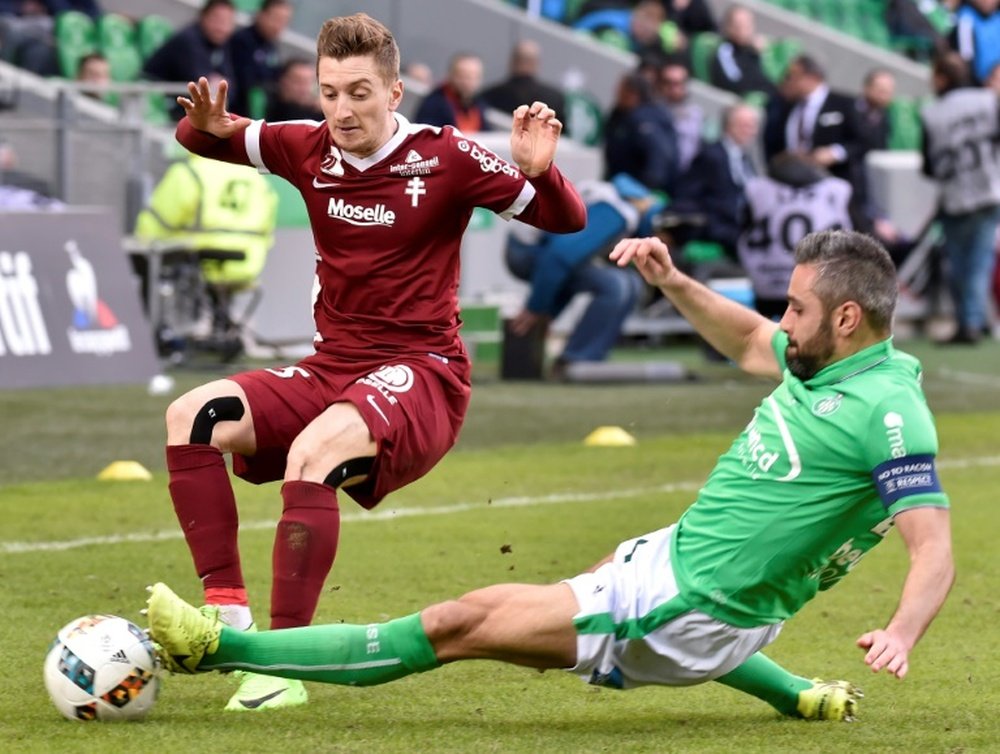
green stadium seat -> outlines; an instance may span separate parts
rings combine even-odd
[[[799,40],[791,38],[773,40],[764,50],[761,57],[762,68],[770,80],[777,83],[782,79],[790,61],[802,51],[802,45]]]
[[[571,24],[580,17],[580,11],[587,0],[566,0],[564,12],[563,23],[567,24]]]
[[[890,104],[888,109],[889,127],[889,150],[920,150],[922,145],[922,130],[919,112],[920,108],[920,100],[906,98],[896,98]]]
[[[164,17],[153,14],[144,17],[137,22],[136,45],[144,61],[148,58],[176,31],[173,23]]]
[[[234,0],[233,4],[237,10],[252,14],[256,13],[261,6],[262,0]]]
[[[720,36],[713,32],[701,32],[693,36],[690,43],[692,72],[697,79],[703,81],[709,81],[710,63],[720,43]]]
[[[600,30],[594,37],[602,43],[620,50],[627,52],[632,51],[631,42],[627,35],[616,29],[610,28]]]
[[[54,26],[54,35],[60,72],[64,78],[75,78],[80,59],[87,55],[97,51],[97,38],[96,27],[92,19],[87,15],[77,11],[65,11],[57,15]]]
[[[134,81],[138,76],[142,66],[142,58],[136,46],[136,29],[131,20],[119,14],[106,12],[97,22],[97,37],[99,50],[108,60],[111,70],[111,76],[114,81]]]
[[[247,93],[248,109],[246,116],[256,120],[263,119],[267,110],[268,98],[266,90],[262,87],[258,86],[254,86],[249,89]]]
[[[589,95],[583,92],[573,91],[566,93],[565,100],[566,112],[558,115],[564,122],[569,136],[580,143],[590,146],[600,145],[603,133],[603,115],[599,103]]]

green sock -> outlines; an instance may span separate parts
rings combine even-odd
[[[198,668],[209,670],[236,669],[297,679],[344,685],[368,686],[389,682],[414,673],[423,672],[439,666],[438,660],[422,626],[419,613],[385,623],[367,625],[333,624],[251,633],[222,628],[218,650],[202,660]]]
[[[792,674],[762,654],[758,652],[737,668],[716,680],[723,684],[752,695],[770,704],[783,714],[795,717],[800,716],[797,709],[799,692],[812,685],[811,681]]]

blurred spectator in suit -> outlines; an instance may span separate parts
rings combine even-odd
[[[656,85],[659,96],[670,112],[677,138],[678,150],[678,172],[682,173],[687,170],[701,146],[704,123],[704,113],[701,107],[691,99],[689,89],[690,73],[684,62],[675,56],[663,64],[657,72]]]
[[[316,82],[316,68],[314,63],[303,58],[297,58],[288,61],[283,65],[277,81],[277,87],[273,95],[269,99],[265,117],[266,121],[307,120],[324,120],[319,104]]]
[[[240,96],[237,78],[228,43],[235,28],[235,8],[231,0],[206,0],[195,22],[181,29],[166,41],[145,63],[143,71],[148,78],[161,81],[180,82],[196,81],[200,76],[205,76],[214,88],[223,77],[229,82],[229,96],[230,102]],[[172,110],[179,119],[184,113],[176,104]]]
[[[677,25],[681,32],[689,37],[693,34],[704,32],[716,32],[718,28],[711,10],[705,0],[660,0],[665,10],[667,19]]]
[[[607,119],[605,130],[605,176],[609,178],[624,172],[651,190],[672,193],[678,174],[678,153],[677,138],[670,112],[664,103],[654,98],[651,84],[643,74],[636,72],[625,75],[619,82],[615,103]]]
[[[888,113],[888,108],[895,95],[896,80],[892,73],[885,69],[876,68],[869,71],[863,79],[862,92],[855,102],[861,133],[861,137],[865,144],[865,150],[888,150],[891,126]]]
[[[891,126],[888,108],[895,95],[895,77],[888,70],[876,68],[869,71],[863,81],[862,93],[855,101],[861,136],[864,146],[864,152],[889,149]],[[871,178],[867,165],[862,161],[863,180],[853,188],[855,193],[853,204],[861,210],[863,218],[855,218],[856,229],[875,235],[888,248],[897,264],[905,256],[910,246],[887,216],[884,208],[876,200],[871,189]]]
[[[460,52],[451,57],[446,81],[427,95],[421,103],[415,115],[415,122],[438,126],[453,125],[466,135],[489,129],[486,119],[486,105],[479,93],[483,77],[483,63],[477,55],[466,52]]]
[[[687,215],[698,218],[698,222],[687,226],[681,225],[673,235],[676,241],[682,244],[692,240],[700,240],[718,243],[732,260],[737,260],[737,240],[743,226],[746,206],[745,189],[747,182],[759,172],[750,153],[759,135],[760,116],[755,108],[742,103],[727,107],[722,116],[722,136],[718,141],[704,146],[679,181],[668,214]]]
[[[734,4],[728,7],[724,17],[722,30],[723,40],[716,50],[710,66],[709,77],[712,85],[742,96],[757,91],[772,95],[777,89],[765,74],[761,62],[760,51],[765,43],[756,33],[754,13],[743,5]]]
[[[949,265],[949,281],[958,326],[948,343],[971,345],[979,341],[989,322],[988,295],[995,257],[995,241],[1000,220],[1000,160],[995,149],[1000,137],[1000,103],[995,91],[972,86],[969,68],[956,52],[936,56],[932,68],[932,83],[937,98],[922,109],[924,172],[941,186],[939,216]]]
[[[992,69],[1000,60],[1000,0],[966,0],[956,11],[955,24],[952,34],[952,46],[969,65],[973,83],[983,83]]]
[[[561,313],[577,294],[588,293],[592,298],[553,366],[553,377],[560,378],[571,363],[603,361],[618,339],[625,319],[634,310],[645,285],[634,269],[617,267],[608,263],[606,255],[615,242],[629,235],[650,235],[652,217],[662,206],[644,186],[622,174],[611,182],[581,181],[577,187],[587,207],[587,224],[583,230],[569,234],[546,233],[517,222],[512,223],[505,258],[508,268],[514,276],[530,283],[531,287],[523,308],[510,324],[511,333],[523,338],[539,328],[544,329]]]
[[[236,85],[237,97],[230,96],[229,109],[233,112],[246,115],[251,115],[251,91],[259,86],[269,98],[273,94],[281,68],[281,56],[277,41],[290,23],[294,9],[290,0],[264,0],[254,17],[252,24],[235,32],[230,40],[231,55],[237,78]]]
[[[537,100],[543,102],[555,111],[557,117],[565,123],[566,113],[565,98],[562,92],[538,79],[541,50],[539,44],[533,40],[526,39],[516,43],[511,52],[508,78],[482,91],[482,98],[489,106],[510,114],[521,104],[530,104]]]
[[[792,105],[773,134],[773,142],[769,144],[768,160],[781,151],[790,151],[805,155],[835,176],[848,181],[861,197],[865,194],[863,161],[866,148],[858,123],[858,115],[852,97],[831,91],[827,84],[825,72],[815,59],[807,55],[799,55],[791,61],[786,71],[782,89],[790,99]]]

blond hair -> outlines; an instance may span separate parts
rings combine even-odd
[[[317,38],[317,58],[329,57],[339,61],[349,57],[358,57],[371,56],[380,75],[387,84],[391,84],[399,78],[400,53],[394,37],[386,26],[364,13],[358,13],[348,16],[331,18],[324,23]]]

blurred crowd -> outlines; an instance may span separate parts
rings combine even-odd
[[[546,278],[541,249],[559,247],[549,239],[512,237],[511,270],[533,285],[521,321],[549,321],[579,292],[595,293],[605,249],[624,234],[642,228],[668,238],[680,260],[703,277],[746,275],[752,281],[758,310],[780,317],[792,246],[806,233],[832,227],[855,228],[879,238],[901,265],[933,225],[944,230],[945,266],[956,324],[950,343],[973,344],[989,333],[993,316],[987,288],[995,278],[996,212],[986,212],[1000,205],[1000,169],[991,157],[980,164],[986,194],[959,207],[946,202],[918,233],[900,231],[878,200],[866,160],[869,152],[901,146],[925,151],[925,172],[949,192],[957,191],[933,157],[942,147],[930,107],[956,89],[1000,92],[1000,0],[893,0],[889,2],[814,3],[809,0],[772,0],[775,4],[822,19],[849,6],[885,31],[887,47],[932,63],[931,94],[912,108],[912,133],[903,134],[895,77],[889,69],[872,68],[857,85],[858,96],[831,88],[823,63],[791,39],[769,39],[759,33],[752,9],[734,2],[717,19],[706,0],[543,0],[539,3],[514,2],[636,56],[637,66],[618,81],[611,108],[604,112],[582,82],[546,80],[541,74],[544,51],[537,41],[524,39],[513,45],[505,71],[488,71],[475,51],[456,51],[439,81],[421,60],[404,60],[404,74],[426,90],[413,119],[434,125],[454,125],[469,135],[492,128],[518,105],[541,99],[562,117],[568,136],[603,151],[602,185],[588,191],[591,223],[611,223],[580,242],[588,251],[572,255],[571,274]],[[313,58],[284,56],[278,42],[295,13],[292,0],[263,0],[248,26],[238,29],[232,0],[206,0],[189,26],[162,31],[159,41],[143,53],[134,78],[179,82],[205,77],[230,81],[230,111],[271,120],[321,119]],[[115,61],[99,44],[74,58],[70,71],[58,48],[59,19],[70,10],[100,26],[103,15],[97,0],[0,0],[0,57],[39,72],[94,84],[93,96],[104,97],[99,85],[118,78]],[[710,119],[690,94],[692,77],[737,96],[737,103]],[[653,304],[632,285],[608,278],[616,328],[629,310]],[[977,253],[974,261],[962,256],[947,236],[970,238],[964,216],[976,212]],[[600,360],[607,349],[574,342],[571,348]],[[127,19],[139,38],[144,19]],[[603,332],[593,337],[602,344],[614,342]]]

